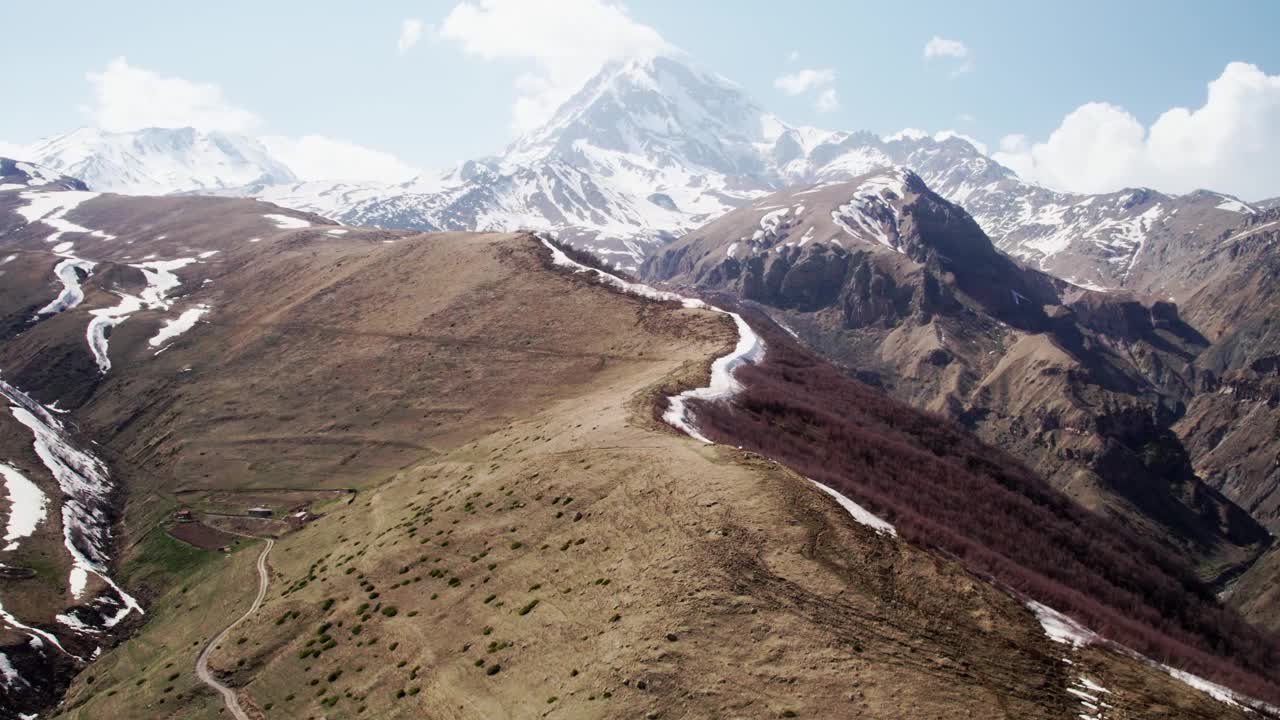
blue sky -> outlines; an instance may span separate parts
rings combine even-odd
[[[1089,102],[1110,102],[1147,127],[1171,107],[1204,105],[1207,85],[1232,61],[1251,63],[1270,75],[1280,74],[1280,45],[1274,41],[1280,2],[971,3],[937,2],[708,2],[632,0],[623,4],[632,24],[644,27],[745,88],[760,104],[791,122],[836,129],[868,129],[884,135],[905,127],[961,131],[993,147],[1010,134],[1042,142],[1074,110]],[[18,144],[96,122],[95,95],[86,73],[101,73],[117,58],[159,76],[218,86],[222,102],[256,116],[251,134],[295,137],[316,134],[386,151],[417,167],[438,168],[498,150],[513,137],[513,106],[531,83],[565,84],[577,42],[594,33],[561,31],[526,21],[491,26],[536,46],[520,55],[477,49],[463,32],[441,32],[459,2],[258,2],[187,3],[157,2],[87,3],[4,3],[0,13],[10,70],[0,76],[0,93],[21,110],[0,113],[0,140]],[[790,96],[775,84],[780,75],[818,69],[835,78],[811,91]],[[425,27],[416,43],[401,53],[396,44],[406,19],[420,19]],[[611,0],[547,2],[542,15],[567,14]],[[949,41],[951,53],[926,59],[924,49],[933,37]],[[815,100],[826,90],[835,90],[839,107],[819,113]],[[599,63],[597,46],[581,53],[581,65]],[[546,23],[573,24],[572,16],[546,19]],[[491,0],[470,0],[482,14]],[[551,60],[536,56],[540,48],[559,55]]]

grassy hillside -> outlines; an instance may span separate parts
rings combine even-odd
[[[1094,648],[1081,652],[1070,667],[1021,603],[974,577],[958,565],[857,524],[834,502],[796,474],[749,452],[701,445],[653,421],[652,409],[661,395],[704,380],[708,361],[732,345],[732,329],[721,316],[636,300],[543,268],[536,243],[529,237],[465,238],[462,253],[505,290],[478,307],[487,340],[503,348],[526,332],[539,339],[540,352],[510,358],[532,398],[500,424],[475,423],[401,470],[368,477],[373,488],[277,543],[271,555],[272,580],[265,607],[216,650],[213,662],[256,717],[731,717],[1063,717],[1079,704],[1065,689],[1083,672],[1110,685],[1116,706],[1138,716],[1222,717],[1224,706],[1138,663]],[[181,668],[233,613],[225,602],[213,603],[219,622],[182,621],[183,597],[245,599],[252,585],[251,554],[242,550],[202,570],[157,600],[157,616],[134,638],[98,661],[95,682],[77,681],[62,716],[81,718],[121,715],[144,707],[148,717],[219,717],[215,697],[182,674],[169,685],[152,681],[156,669]],[[536,369],[572,351],[599,353],[566,379]],[[468,391],[479,398],[503,389],[477,366]]]

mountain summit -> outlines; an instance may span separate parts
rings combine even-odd
[[[294,175],[284,163],[273,157],[262,143],[249,137],[221,132],[206,132],[188,127],[184,128],[148,128],[130,132],[110,132],[89,128],[82,128],[68,134],[39,141],[26,148],[29,158],[53,170],[78,178],[97,191],[137,194],[168,194],[178,192],[216,193],[223,190],[250,185],[273,185],[296,181]]]
[[[671,53],[608,63],[539,128],[519,138],[496,156],[471,160],[439,176],[397,185],[368,182],[301,182],[257,139],[185,128],[113,133],[84,129],[29,146],[27,159],[81,179],[93,189],[136,194],[195,193],[250,196],[332,217],[345,223],[418,230],[548,230],[631,271],[663,244],[729,212],[786,187],[848,181],[885,167],[909,167],[935,192],[967,209],[1000,250],[1087,288],[1150,290],[1161,260],[1149,251],[1157,244],[1175,243],[1188,234],[1217,235],[1262,209],[1211,191],[1172,196],[1141,188],[1099,195],[1062,194],[1022,180],[961,135],[906,130],[887,137],[790,125],[758,105],[736,85]]]

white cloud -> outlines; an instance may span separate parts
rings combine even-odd
[[[836,111],[840,108],[840,104],[837,92],[834,88],[828,88],[819,94],[815,103],[815,109],[820,113],[827,113]]]
[[[1057,189],[1080,192],[1108,192],[1127,186],[1150,186],[1169,192],[1185,192],[1199,188],[1209,188],[1254,199],[1280,193],[1280,75],[1269,76],[1255,65],[1233,61],[1208,86],[1207,100],[1199,109],[1175,108],[1166,111],[1148,128],[1124,108],[1101,102],[1088,103],[1069,113],[1044,142],[1029,143],[1023,136],[1006,136],[994,158],[1026,178]]]
[[[810,90],[821,88],[834,82],[836,75],[835,70],[828,68],[820,69],[802,69],[792,73],[783,74],[775,79],[774,86],[788,95],[799,95]]]
[[[421,19],[415,18],[410,18],[402,21],[399,37],[397,43],[397,52],[402,55],[419,42],[427,26]]]
[[[973,60],[969,49],[963,42],[934,35],[925,45],[923,54],[926,61],[938,59],[950,61],[954,64],[951,71],[952,76],[960,75],[973,70]]]
[[[929,59],[947,57],[951,58],[962,59],[969,57],[969,50],[963,42],[934,35],[926,44],[924,50],[924,58]]]
[[[972,124],[976,122],[976,116],[970,113],[961,113],[956,118],[961,122],[967,124]]]
[[[520,93],[513,110],[513,127],[521,132],[535,128],[550,118],[556,108],[610,60],[650,55],[672,49],[656,30],[632,19],[620,5],[604,0],[465,0],[454,7],[441,24],[440,36],[460,43],[464,52],[483,58],[532,61],[535,69],[521,75],[516,84]]]
[[[999,145],[1000,147],[999,152],[1007,154],[1024,154],[1029,146],[1027,138],[1024,134],[1010,134],[1001,138]]]
[[[296,138],[272,136],[260,138],[271,154],[285,163],[301,180],[334,180],[400,182],[420,174],[419,170],[403,162],[393,155],[346,141],[313,134]]]
[[[86,76],[92,87],[95,102],[84,109],[98,127],[110,131],[126,131],[149,127],[195,127],[200,129],[243,132],[258,124],[257,115],[232,105],[223,98],[221,89],[217,84],[193,82],[175,77],[166,77],[146,69],[130,66],[123,56],[111,61],[103,72],[89,72]]]

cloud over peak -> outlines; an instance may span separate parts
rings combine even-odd
[[[465,0],[456,5],[440,24],[440,37],[458,42],[466,54],[490,60],[515,60],[532,62],[534,68],[518,77],[516,84],[519,95],[513,107],[513,127],[518,133],[532,130],[550,118],[556,109],[608,61],[669,51],[671,47],[655,29],[633,19],[621,5],[603,0]]]
[[[92,88],[93,103],[82,108],[99,128],[109,131],[126,131],[149,127],[191,127],[232,132],[244,132],[257,125],[260,119],[253,113],[233,105],[224,99],[221,88],[216,84],[189,81],[181,78],[164,76],[152,71],[130,65],[125,57],[116,57],[100,72],[90,72],[85,75]]]

